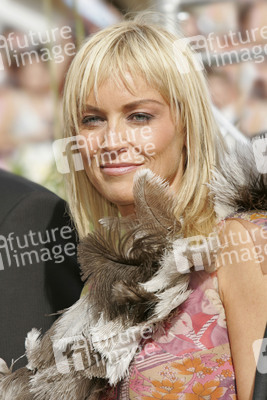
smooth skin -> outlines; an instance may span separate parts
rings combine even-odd
[[[223,247],[217,259],[219,292],[225,311],[229,338],[233,362],[236,378],[238,400],[251,400],[253,396],[254,383],[256,370],[256,363],[253,351],[253,342],[263,338],[267,319],[267,273],[267,256],[266,252],[267,246],[267,232],[253,223],[241,220],[230,219],[225,222],[225,227],[222,232],[222,236],[221,243]]]
[[[103,83],[98,90],[98,100],[92,92],[87,99],[87,111],[80,122],[80,134],[85,136],[89,144],[90,163],[85,150],[81,150],[87,176],[98,191],[107,199],[118,206],[119,211],[123,216],[134,213],[133,188],[133,178],[136,171],[142,168],[148,168],[168,182],[177,191],[182,175],[184,162],[184,136],[179,126],[175,125],[171,115],[169,106],[158,91],[148,86],[146,82],[140,77],[134,84],[134,93],[130,93],[121,81],[109,80]],[[117,175],[109,175],[110,169],[102,167],[107,163],[114,165],[124,162],[136,166],[131,171]],[[133,86],[132,78],[128,74],[128,79]],[[138,152],[133,149],[137,148]]]

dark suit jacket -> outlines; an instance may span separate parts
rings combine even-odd
[[[266,373],[260,373],[258,369],[257,369],[254,388],[253,400],[267,400],[267,370]],[[265,342],[266,344],[267,336],[267,323],[266,326],[264,337],[265,341],[263,341],[263,347],[261,350],[262,354],[260,355],[261,359],[259,362],[261,362],[265,367],[267,364],[267,348]]]
[[[16,359],[25,353],[24,343],[26,335],[33,327],[41,329],[43,333],[49,328],[57,317],[49,315],[70,306],[79,298],[82,287],[76,256],[76,235],[66,211],[66,203],[56,195],[39,185],[7,172],[0,170],[0,356],[10,365],[12,359]],[[14,370],[26,364],[25,357],[15,364]]]

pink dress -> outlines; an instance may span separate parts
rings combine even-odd
[[[144,340],[142,350],[133,360],[130,367],[129,376],[116,386],[107,390],[101,400],[113,400],[117,399],[124,400],[174,400],[179,399],[184,400],[213,400],[217,399],[228,400],[236,399],[235,375],[232,361],[224,309],[218,291],[217,272],[210,273],[203,271],[193,271],[191,275],[190,286],[193,290],[188,299],[172,313],[162,327],[161,331],[156,333],[152,338]],[[251,213],[238,214],[238,218],[253,222],[267,230],[267,214]],[[233,214],[230,218],[237,218]]]

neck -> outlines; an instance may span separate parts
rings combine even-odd
[[[125,217],[130,215],[134,215],[135,213],[135,208],[134,204],[129,204],[125,205],[118,205],[118,209],[122,217]]]

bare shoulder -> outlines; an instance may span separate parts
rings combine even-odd
[[[222,246],[217,258],[219,293],[224,306],[231,349],[236,376],[238,393],[238,400],[244,400],[251,399],[252,395],[256,365],[252,346],[254,341],[263,337],[264,332],[267,319],[267,232],[260,227],[253,223],[241,220],[234,219],[232,220],[227,220],[224,227],[220,233],[220,241]]]
[[[226,307],[232,297],[247,297],[250,292],[256,289],[257,293],[260,291],[266,292],[267,278],[267,231],[253,223],[241,220],[234,219],[225,221],[225,227],[220,231],[220,242],[222,246],[217,257],[218,278],[220,285],[220,291],[221,299]]]

